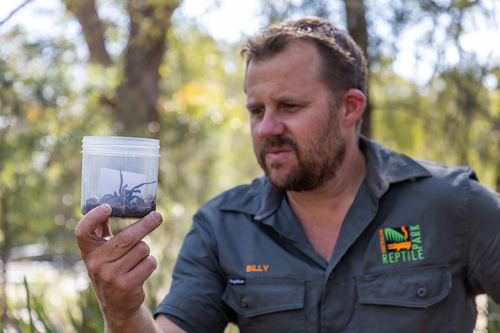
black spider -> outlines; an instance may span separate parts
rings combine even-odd
[[[118,194],[115,190],[113,195],[109,194],[104,195],[102,199],[105,202],[110,200],[115,201],[120,201],[124,202],[128,201],[130,204],[134,199],[137,201],[142,203],[144,200],[133,193],[139,193],[142,191],[139,188],[146,185],[156,183],[156,181],[142,183],[134,187],[130,190],[127,190],[128,184],[123,185],[123,177],[122,173],[121,168],[119,169],[120,175],[120,184]]]
[[[100,200],[97,196],[92,196],[87,199],[86,203],[82,208],[82,213],[85,214],[99,205],[105,203],[110,205],[112,209],[111,217],[120,217],[124,218],[128,217],[133,218],[138,218],[146,216],[150,212],[156,209],[156,196],[151,196],[144,199],[134,194],[142,192],[139,188],[143,186],[156,183],[156,181],[142,183],[128,190],[128,184],[123,185],[123,175],[120,168],[120,184],[118,192],[114,191],[113,194],[106,194]]]

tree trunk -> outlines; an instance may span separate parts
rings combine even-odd
[[[102,99],[103,104],[111,106],[112,113],[116,121],[120,122],[125,133],[135,135],[157,136],[146,129],[150,123],[154,121],[159,123],[160,117],[157,105],[160,92],[159,84],[160,80],[159,70],[166,48],[166,34],[170,25],[170,19],[173,12],[179,5],[179,0],[166,0],[153,2],[132,0],[128,4],[127,8],[130,18],[129,39],[123,59],[123,80],[116,90],[116,98]],[[91,55],[91,60],[104,66],[108,66],[113,64],[105,48],[105,34],[95,8],[95,0],[65,0],[68,9],[72,11],[81,24]]]
[[[366,9],[362,0],[344,0],[346,8],[346,13],[349,33],[364,52],[367,62],[368,67],[370,67],[371,59],[367,53],[368,41],[367,23],[365,17]],[[367,86],[367,100],[365,110],[363,116],[363,120],[360,133],[367,137],[371,137],[371,115],[372,107],[369,96],[369,90]]]
[[[90,52],[90,60],[103,65],[108,66],[112,64],[110,57],[105,48],[105,37],[103,26],[97,13],[94,0],[65,0],[64,2],[68,10],[70,10],[76,17],[82,26],[82,30]]]
[[[159,122],[160,116],[158,111],[157,104],[160,93],[159,83],[160,79],[159,70],[166,47],[166,35],[172,13],[178,5],[178,1],[172,6],[148,6],[144,8],[135,6],[133,1],[128,7],[131,19],[130,28],[130,36],[125,56],[124,73],[125,79],[117,89],[118,101],[115,108],[117,119],[122,122],[126,130],[134,132],[138,131],[143,132],[147,129],[149,123],[154,121]],[[151,24],[144,25],[144,22],[150,22]]]

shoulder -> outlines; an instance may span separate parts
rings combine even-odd
[[[464,166],[447,166],[434,162],[418,159],[412,159],[429,172],[430,177],[418,178],[403,185],[403,188],[413,194],[418,194],[419,202],[424,202],[443,211],[454,211],[461,216],[478,216],[478,212],[482,211],[486,212],[492,209],[497,210],[499,206],[498,199],[498,193],[489,187],[480,183],[476,174],[471,168]]]
[[[408,189],[414,189],[415,186],[423,186],[427,189],[431,189],[442,190],[457,186],[462,186],[471,180],[478,181],[475,174],[469,167],[450,167],[437,163],[411,157],[388,148],[377,142],[362,137],[360,146],[365,155],[368,164],[367,177],[372,183],[387,184],[409,186]]]
[[[420,159],[414,158],[413,160],[427,170],[431,174],[433,178],[440,179],[445,179],[451,180],[451,179],[459,177],[467,179],[478,180],[476,173],[470,168],[465,166],[457,166],[449,167],[438,163]]]
[[[425,192],[429,199],[433,200],[437,203],[454,202],[456,204],[468,202],[471,194],[471,187],[478,187],[488,191],[487,187],[479,183],[476,173],[470,168],[465,166],[446,166],[435,162],[419,159],[411,159],[416,163],[426,170],[430,175],[430,177],[420,178],[412,183]]]

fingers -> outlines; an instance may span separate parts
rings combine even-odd
[[[109,261],[115,261],[122,257],[128,252],[147,235],[159,226],[162,221],[162,217],[158,212],[153,212],[131,225],[119,233],[97,249],[99,252],[104,251]]]
[[[144,241],[140,241],[128,252],[116,262],[118,269],[122,272],[127,272],[134,268],[138,263],[150,254],[150,249],[148,245]]]
[[[127,292],[137,287],[142,286],[144,282],[153,272],[157,268],[157,263],[155,258],[149,254],[149,248],[147,244],[141,241],[133,247],[133,248],[117,261],[107,264],[107,270],[101,270],[97,267],[94,267],[94,271],[98,272],[107,283],[115,285],[120,290],[123,292]]]
[[[96,233],[96,229],[105,230],[109,230],[109,222],[108,218],[111,213],[111,206],[105,204],[95,208],[88,213],[80,220],[75,229],[75,233],[77,244],[82,252],[83,255],[94,250],[104,243],[106,240],[100,237]],[[100,235],[108,236],[105,231]],[[104,224],[108,224],[107,228],[101,226]]]
[[[156,259],[153,256],[149,255],[144,258],[134,267],[127,273],[128,277],[131,281],[136,281],[141,283],[141,286],[144,282],[153,272],[156,269],[157,265]]]

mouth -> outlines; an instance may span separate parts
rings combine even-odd
[[[285,160],[291,158],[292,155],[296,153],[297,149],[296,144],[293,140],[289,139],[277,138],[272,140],[268,139],[264,140],[260,147],[259,152],[259,157],[261,165],[265,168],[265,165],[270,166],[274,165],[276,167],[283,164]]]
[[[275,150],[270,150],[266,152],[265,151],[266,156],[271,157],[271,158],[278,157],[286,155],[286,154],[291,152],[291,150],[283,149],[273,149]]]
[[[289,149],[282,147],[278,148],[272,148],[264,152],[265,159],[267,163],[274,163],[280,161],[281,161],[285,158],[286,158],[291,154],[293,153],[293,150],[288,148]]]

